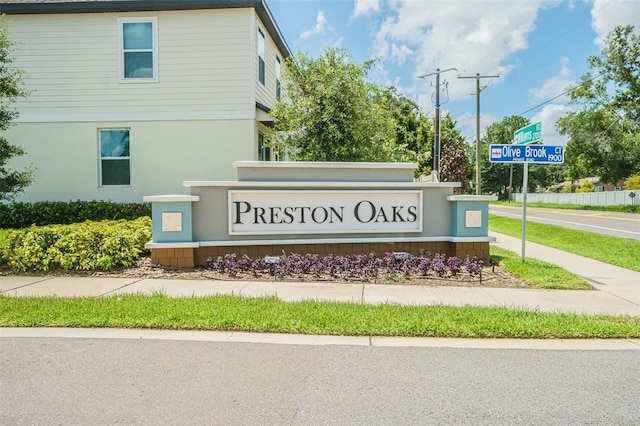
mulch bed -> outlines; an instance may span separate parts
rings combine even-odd
[[[531,284],[526,281],[514,276],[499,265],[483,267],[482,278],[462,275],[456,277],[440,278],[436,276],[389,276],[383,273],[376,279],[355,279],[345,280],[338,277],[322,276],[274,277],[267,273],[257,276],[249,273],[237,275],[233,277],[226,274],[222,274],[204,267],[192,268],[172,268],[151,264],[150,257],[141,257],[132,267],[116,267],[109,271],[70,271],[61,269],[50,271],[29,271],[22,273],[13,271],[7,264],[0,265],[0,276],[15,275],[42,276],[75,277],[104,277],[119,278],[164,279],[238,280],[249,281],[255,280],[281,282],[326,282],[349,283],[367,283],[389,285],[451,286],[470,287],[525,288],[534,288]]]

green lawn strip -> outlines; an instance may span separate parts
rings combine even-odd
[[[309,302],[286,303],[273,298],[245,298],[229,296],[217,296],[201,298],[170,298],[160,294],[150,296],[138,295],[116,296],[104,298],[19,298],[0,296],[0,327],[49,327],[132,328],[235,331],[329,335],[372,336],[450,337],[497,338],[640,338],[640,317],[551,313],[502,308],[430,306],[371,305]]]
[[[527,207],[556,209],[577,210],[605,211],[610,212],[636,213],[640,213],[640,202],[637,202],[637,205],[624,205],[602,206],[587,205],[565,204],[560,204],[537,202],[527,202]],[[522,207],[522,202],[493,201],[489,203],[501,206]]]
[[[491,246],[490,251],[491,259],[503,266],[510,273],[527,281],[538,288],[547,289],[576,290],[592,290],[593,286],[574,274],[556,265],[535,259],[527,258],[526,262],[522,262],[521,256],[515,253],[495,246]]]
[[[614,265],[640,272],[640,241],[603,235],[589,232],[569,229],[557,226],[527,221],[526,236],[527,241],[533,242]],[[521,239],[521,220],[502,217],[490,214],[489,221],[489,229],[494,232],[500,233]]]

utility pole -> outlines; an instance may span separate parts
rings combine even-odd
[[[441,149],[440,144],[440,74],[446,72],[455,70],[457,72],[457,68],[450,68],[445,70],[441,70],[438,68],[435,72],[419,76],[419,78],[424,79],[429,76],[436,75],[435,94],[435,100],[436,108],[435,113],[434,146],[434,163],[433,170],[438,181],[439,181],[440,165],[440,153]]]
[[[480,174],[481,176],[480,165],[480,94],[487,86],[480,88],[480,78],[499,78],[499,75],[488,75],[482,76],[478,73],[474,76],[459,76],[460,79],[475,78],[476,80],[476,195],[481,195],[481,181]]]

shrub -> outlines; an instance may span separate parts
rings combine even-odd
[[[633,175],[628,178],[625,183],[625,189],[628,190],[635,190],[640,189],[640,175]]]
[[[70,202],[52,201],[46,201],[31,203],[18,202],[7,204],[0,203],[0,228],[25,228],[32,225],[41,226],[55,224],[69,224],[87,221],[117,220],[119,219],[132,220],[142,217],[150,217],[151,213],[149,203],[120,203],[105,201],[84,201],[79,200]]]
[[[595,192],[595,186],[592,182],[585,180],[580,186],[580,187],[576,189],[576,193],[584,193]]]
[[[140,255],[146,252],[144,246],[151,238],[151,218],[142,217],[131,221],[123,220],[94,222],[90,221],[69,225],[51,225],[39,227],[34,225],[28,228],[9,231],[5,237],[4,255],[10,266],[19,271],[25,271],[29,269],[42,270],[50,270],[58,267],[69,270],[107,270],[119,265],[126,266],[132,265]]]

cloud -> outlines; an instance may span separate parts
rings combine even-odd
[[[555,6],[559,1],[534,1],[525,3],[517,1],[489,1],[395,0],[387,3],[386,17],[377,32],[372,55],[399,64],[410,59],[414,77],[441,69],[457,67],[461,75],[490,75],[499,74],[503,76],[519,66],[513,54],[528,48],[528,37],[535,28],[538,13],[544,8]],[[453,73],[447,76],[452,83],[448,89],[452,101],[466,98],[474,89],[474,82],[470,80],[458,80]],[[485,84],[500,84],[500,78],[493,81],[485,80]],[[400,51],[411,52],[411,55],[398,55]]]
[[[569,59],[565,57],[562,61],[562,66],[559,73],[547,79],[540,87],[531,89],[527,92],[532,96],[532,102],[537,103],[544,102],[557,96],[565,91],[572,82],[570,78],[571,70],[568,65],[569,63]],[[564,103],[569,99],[565,96],[555,99],[555,103]]]
[[[316,35],[326,35],[327,31],[334,32],[336,31],[332,28],[334,27],[329,26],[324,14],[324,11],[319,11],[316,18],[316,25],[310,30],[304,31],[299,37],[303,39]]]
[[[456,122],[456,127],[462,134],[466,138],[466,142],[470,145],[475,146],[476,138],[476,128],[477,126],[475,113],[465,112],[465,113],[453,118]],[[500,118],[490,114],[485,113],[481,113],[480,118],[480,137],[483,137],[487,127],[496,122],[500,121]]]
[[[391,50],[390,54],[391,56],[399,66],[402,66],[407,59],[413,55],[413,50],[403,44],[404,45],[395,45],[391,46]]]
[[[617,25],[634,25],[636,29],[640,28],[640,1],[634,0],[594,0],[591,12],[592,21],[591,25],[597,35],[594,42],[597,46],[602,47],[606,35]]]
[[[381,8],[382,0],[354,0],[354,10],[351,18],[354,19],[361,16],[366,16],[371,14],[380,12]]]
[[[566,145],[568,138],[559,134],[556,129],[555,125],[558,119],[565,115],[573,109],[570,106],[557,104],[549,104],[544,106],[542,110],[537,113],[530,119],[531,123],[541,122],[542,131],[541,133],[543,145]]]

